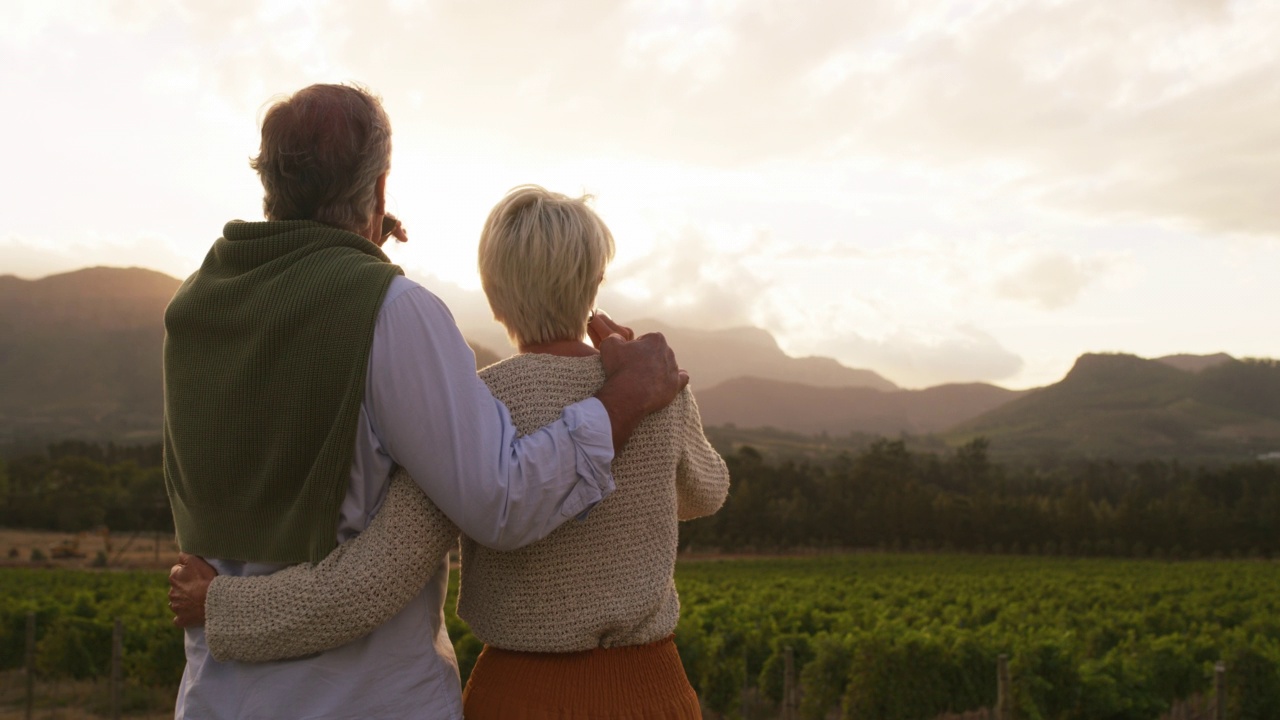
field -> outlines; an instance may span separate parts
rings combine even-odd
[[[733,712],[746,684],[768,702],[780,700],[783,650],[790,645],[802,690],[801,717],[822,718],[839,709],[840,718],[923,719],[995,705],[997,655],[1009,655],[1013,702],[1019,718],[1158,718],[1175,701],[1208,692],[1214,663],[1222,659],[1228,667],[1228,707],[1232,718],[1280,718],[1280,564],[1264,561],[1166,562],[1014,557],[862,555],[820,558],[686,563],[677,572],[684,613],[677,634],[686,669],[709,710]]]
[[[99,532],[70,533],[50,531],[0,528],[0,566],[30,566],[33,553],[44,557],[35,564],[62,569],[84,569],[101,565],[105,559],[106,566],[115,569],[168,569],[176,559],[178,549],[172,533],[132,532],[112,536]],[[57,557],[56,549],[61,547],[74,551],[65,557]]]
[[[793,658],[801,716],[923,720],[990,707],[995,704],[997,655],[1009,655],[1012,698],[1019,718],[1150,719],[1166,714],[1173,700],[1208,694],[1214,662],[1227,663],[1229,718],[1280,718],[1280,563],[1265,561],[1167,562],[1088,559],[871,554],[805,558],[682,561],[676,575],[684,609],[676,637],[688,672],[710,716],[777,717],[788,647]],[[15,569],[0,570],[0,716],[16,711],[27,611],[38,613],[37,679],[45,692],[77,688],[88,708],[103,707],[113,617],[124,619],[125,705],[133,712],[162,710],[182,669],[181,635],[167,624],[163,573]],[[448,622],[465,673],[480,647],[461,622],[450,615]]]

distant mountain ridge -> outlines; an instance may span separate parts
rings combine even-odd
[[[164,274],[139,268],[104,268],[98,267],[32,280],[0,275],[0,435],[0,440],[15,433],[77,433],[95,436],[132,437],[158,432],[162,402],[160,371],[164,307],[182,282]],[[827,387],[871,387],[889,391],[897,387],[872,371],[848,368],[829,358],[793,358],[784,354],[768,331],[752,328],[706,331],[679,328],[654,321],[636,322],[637,332],[663,331],[678,350],[681,364],[693,374],[696,387],[707,388],[734,377],[749,375]],[[497,352],[472,342],[477,361],[485,365],[500,358],[505,345]]]
[[[1149,360],[1126,354],[1088,354],[1081,356],[1061,382],[1035,390],[953,428],[947,436],[956,443],[975,436],[985,436],[994,443],[1027,451],[1103,457],[1147,457],[1193,455],[1237,455],[1245,458],[1280,449],[1280,364],[1273,360],[1238,360],[1228,356],[1196,361],[1181,355],[1173,364],[1166,359]]]
[[[1156,361],[1187,372],[1197,373],[1209,368],[1215,367],[1235,360],[1232,356],[1222,352],[1206,355],[1178,354],[1155,358]]]
[[[90,268],[37,280],[25,280],[10,276],[0,277],[0,437],[21,432],[106,433],[122,438],[157,435],[163,396],[160,349],[163,341],[163,309],[181,282],[158,272],[137,268]]]
[[[942,431],[1010,401],[1025,393],[982,383],[941,385],[921,390],[882,390],[865,387],[825,388],[797,383],[755,378],[737,378],[696,393],[704,423],[711,425],[734,424],[743,427],[771,427],[792,432],[844,434],[854,432],[894,436],[900,433],[924,434]]]
[[[733,378],[749,377],[830,388],[870,388],[883,391],[898,390],[896,385],[873,371],[848,367],[831,358],[821,357],[793,357],[785,354],[768,331],[753,327],[741,327],[719,330],[698,330],[675,327],[657,320],[643,319],[632,322],[635,333],[662,332],[676,353],[681,366],[689,371],[695,388],[710,388]]]
[[[645,319],[634,323],[637,332],[660,331],[667,335],[683,367],[690,370],[706,424],[773,428],[796,433],[939,434],[953,445],[980,435],[992,439],[994,449],[1069,455],[1156,457],[1211,453],[1245,456],[1280,451],[1280,363],[1261,360],[1237,360],[1228,355],[1175,355],[1149,360],[1126,354],[1083,354],[1062,381],[1031,391],[1013,391],[982,383],[945,385],[919,390],[903,390],[872,371],[847,367],[830,358],[796,358],[786,355],[767,331],[749,327],[703,332]],[[22,436],[140,441],[157,439],[162,405],[161,358],[163,309],[181,281],[157,272],[136,268],[90,268],[34,281],[0,275],[0,443]],[[479,362],[495,361],[499,354],[473,344]]]
[[[93,267],[33,280],[28,280],[9,275],[0,276],[0,318],[15,329],[39,331],[54,326],[94,330],[104,330],[152,325],[162,321],[163,308],[181,284],[180,280],[158,272],[142,268]]]

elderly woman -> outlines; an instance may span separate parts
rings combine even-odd
[[[496,552],[464,537],[458,613],[486,645],[472,672],[463,699],[467,718],[700,718],[699,702],[683,671],[672,637],[680,611],[673,575],[677,546],[677,521],[714,513],[724,501],[729,480],[724,463],[706,440],[695,400],[687,389],[670,406],[643,421],[613,465],[617,491],[584,516],[520,551]],[[586,203],[534,186],[516,187],[493,209],[483,229],[479,252],[479,272],[495,318],[505,325],[520,354],[481,370],[481,377],[508,408],[520,434],[530,433],[558,416],[564,407],[592,395],[605,380],[598,352],[584,341],[591,308],[614,250],[612,234]],[[215,578],[205,604],[207,642],[218,660],[262,661],[300,656],[356,639],[400,610],[429,573],[415,568],[438,562],[444,522],[411,482],[403,477],[394,481],[384,506],[368,529],[315,567],[297,567],[263,578]]]

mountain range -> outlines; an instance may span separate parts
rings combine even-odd
[[[1150,360],[1124,354],[1087,354],[1080,357],[1062,381],[1030,392],[979,416],[961,422],[946,433],[953,442],[982,435],[999,445],[1018,448],[1024,452],[1103,457],[1215,456],[1248,457],[1280,450],[1280,364],[1273,360],[1238,360],[1225,355],[1207,356],[1190,362],[1186,355]]]
[[[0,275],[0,438],[19,436],[82,435],[126,440],[155,438],[162,405],[161,358],[163,309],[181,282],[161,273],[139,268],[92,268],[31,281]]]
[[[941,385],[921,390],[885,390],[869,387],[819,387],[799,382],[789,382],[751,377],[738,377],[696,393],[704,422],[709,425],[733,424],[744,427],[770,426],[787,431],[807,434],[828,433],[834,434],[861,433],[889,435],[937,433],[1000,406],[1025,393],[982,383]]]
[[[1178,355],[1150,360],[1122,354],[1081,356],[1062,382],[1020,392],[982,383],[944,385],[905,391],[871,370],[850,368],[829,357],[789,357],[766,330],[748,327],[710,331],[682,328],[645,318],[630,322],[638,332],[662,331],[692,377],[706,425],[768,428],[799,434],[935,435],[954,445],[980,435],[991,439],[995,449],[1102,456],[1250,455],[1280,449],[1280,366],[1271,361],[1241,361],[1226,355]],[[91,268],[33,281],[0,275],[0,443],[71,436],[122,442],[156,439],[162,406],[161,357],[163,309],[181,281],[142,268]],[[488,364],[510,350],[505,345],[496,351],[473,343],[479,364]],[[476,331],[488,340],[492,328]]]
[[[710,388],[731,379],[746,377],[800,383],[813,387],[830,388],[867,388],[882,391],[896,391],[898,386],[871,370],[850,368],[831,358],[821,357],[796,358],[785,354],[768,331],[753,326],[709,331],[675,327],[652,319],[642,319],[629,323],[636,333],[662,332],[677,355],[680,365],[691,373],[691,380],[697,388]]]

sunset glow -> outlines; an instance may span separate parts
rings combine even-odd
[[[905,388],[977,379],[1017,388],[1054,382],[1086,351],[1125,351],[1149,357],[1184,352],[1279,357],[1280,257],[1280,4],[1263,0],[984,2],[594,2],[120,2],[17,2],[0,4],[0,153],[7,161],[0,201],[0,273],[32,278],[92,265],[144,266],[182,277],[193,271],[227,219],[261,217],[261,189],[246,160],[257,150],[257,120],[269,99],[315,82],[360,81],[382,96],[395,130],[389,204],[409,228],[411,242],[389,250],[393,259],[448,301],[464,327],[486,313],[474,266],[478,231],[489,208],[510,186],[531,181],[565,193],[589,193],[619,242],[601,305],[623,320],[653,317],[690,328],[760,325],[792,355],[823,355],[880,373]]]

